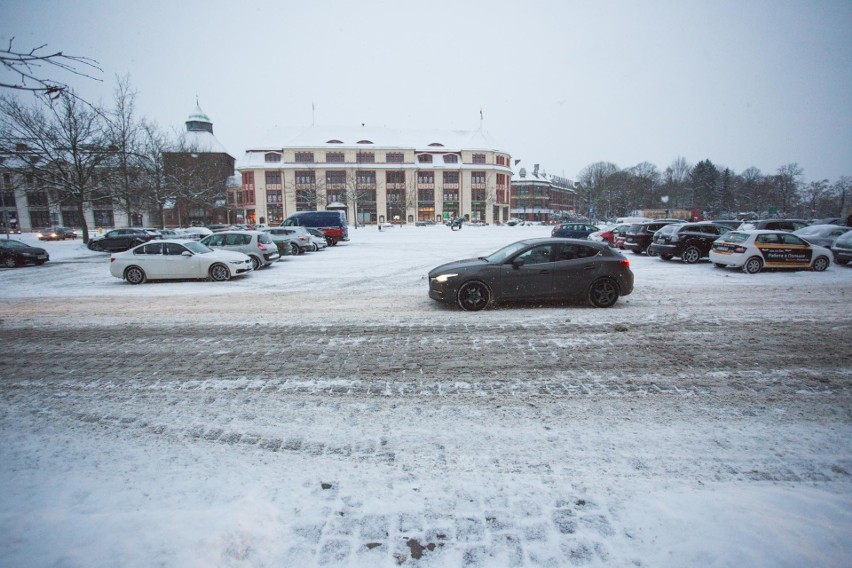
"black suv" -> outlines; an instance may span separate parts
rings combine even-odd
[[[654,233],[663,227],[672,224],[674,221],[655,221],[643,223],[632,224],[625,232],[624,248],[631,250],[638,255],[648,251],[649,256],[657,256],[650,251],[649,247],[652,241]]]
[[[713,241],[721,235],[732,231],[729,227],[709,222],[697,222],[666,225],[654,234],[653,241],[648,249],[648,255],[658,255],[664,260],[670,260],[675,257],[679,257],[684,262],[690,264],[696,263],[703,258],[708,257]]]
[[[95,251],[119,252],[127,250],[139,244],[152,240],[154,236],[143,229],[129,228],[123,229],[115,229],[106,233],[100,237],[96,237],[88,243],[88,249]]]

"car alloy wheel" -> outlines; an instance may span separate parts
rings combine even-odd
[[[291,254],[292,256],[296,256],[300,254],[300,249],[298,245],[294,243],[290,243],[291,250]]]
[[[763,264],[762,260],[758,257],[755,256],[748,259],[743,266],[744,272],[751,274],[755,274],[761,271]]]
[[[613,306],[617,302],[619,295],[618,285],[611,278],[602,278],[593,282],[589,290],[589,300],[592,305],[596,307],[605,308]]]
[[[699,250],[695,246],[691,246],[686,249],[682,252],[681,258],[685,263],[689,264],[693,264],[698,262],[701,258],[701,254]]]
[[[830,263],[829,259],[824,256],[820,256],[814,260],[812,267],[814,271],[820,272],[825,271],[828,267]]]
[[[8,268],[12,268],[16,267],[17,263],[14,257],[10,256],[8,256],[3,259],[3,266],[7,267]]]
[[[491,290],[482,282],[475,281],[466,283],[459,289],[458,296],[458,303],[461,308],[466,311],[477,311],[481,310],[487,306],[491,299]]]
[[[252,269],[255,270],[259,270],[261,266],[261,262],[258,257],[253,256],[251,257],[251,261]]]
[[[214,281],[226,281],[230,279],[230,272],[226,266],[218,263],[211,266],[209,270],[210,278]]]
[[[125,278],[128,283],[136,285],[145,282],[146,278],[144,271],[138,267],[134,266],[129,268],[125,272]]]

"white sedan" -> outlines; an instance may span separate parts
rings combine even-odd
[[[752,274],[759,272],[765,267],[772,268],[811,269],[818,272],[826,270],[831,264],[831,251],[818,245],[813,245],[791,233],[774,230],[751,230],[747,231],[732,231],[715,240],[709,252],[709,258],[718,268],[732,266],[741,268],[746,272]]]
[[[113,254],[110,258],[110,271],[112,276],[126,280],[129,284],[139,284],[149,280],[172,279],[210,279],[216,281],[225,281],[235,276],[247,273],[253,269],[250,257],[242,253],[212,249],[196,241],[186,240],[164,240],[145,243],[123,252]]]

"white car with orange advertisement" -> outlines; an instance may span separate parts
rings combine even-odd
[[[774,268],[823,271],[830,267],[832,255],[830,250],[820,246],[814,245],[791,233],[774,230],[752,230],[750,231],[731,231],[715,240],[709,252],[710,261],[717,267],[737,267],[750,274],[755,274],[766,268]]]

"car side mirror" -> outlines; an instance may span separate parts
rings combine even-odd
[[[193,253],[189,251],[186,250],[181,253],[181,256],[188,257],[192,257],[193,255]]]
[[[516,258],[512,261],[512,265],[515,269],[519,269],[521,267],[525,264],[525,259],[523,258]]]

